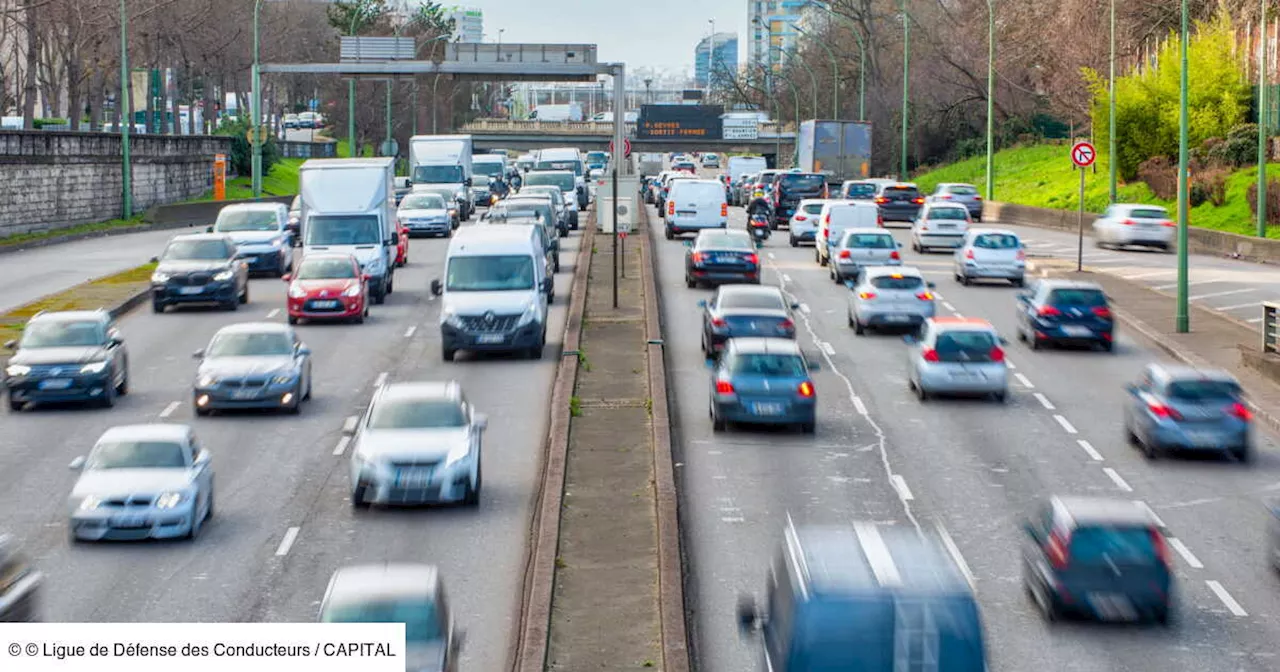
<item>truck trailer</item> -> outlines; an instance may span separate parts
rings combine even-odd
[[[872,126],[866,122],[834,120],[811,120],[801,122],[797,136],[797,143],[800,171],[825,174],[828,184],[838,184],[846,180],[864,179],[870,177],[871,164]]]

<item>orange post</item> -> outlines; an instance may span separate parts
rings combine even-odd
[[[224,154],[216,154],[214,164],[214,200],[218,201],[222,201],[226,199],[226,184],[227,156]]]

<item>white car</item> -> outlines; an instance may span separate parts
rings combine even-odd
[[[884,224],[878,208],[874,203],[863,201],[845,201],[827,200],[820,213],[819,229],[815,237],[815,261],[821,266],[827,266],[833,250],[843,237],[843,232],[852,229],[876,229]]]
[[[911,229],[911,246],[914,251],[922,253],[936,248],[955,249],[961,246],[971,222],[968,209],[964,205],[931,203],[921,207]]]
[[[968,231],[961,246],[955,253],[953,275],[959,284],[966,285],[976,279],[994,279],[1007,280],[1016,287],[1023,287],[1026,268],[1025,251],[1021,241],[1013,231],[1000,229],[975,228]]]
[[[1093,224],[1095,243],[1098,247],[1109,247],[1118,248],[1128,246],[1153,247],[1168,251],[1173,249],[1176,226],[1165,209],[1161,207],[1136,204],[1113,204]]]
[[[798,247],[801,242],[814,242],[819,228],[819,219],[825,204],[830,201],[819,199],[804,199],[797,205],[796,209],[789,222],[789,242],[792,247]]]

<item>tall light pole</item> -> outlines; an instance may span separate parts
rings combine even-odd
[[[986,157],[985,198],[989,201],[993,200],[994,184],[994,164],[993,157],[994,151],[993,132],[994,128],[995,62],[995,17],[993,0],[987,0],[989,13],[987,100]]]
[[[1117,169],[1118,165],[1116,143],[1116,65],[1115,61],[1116,51],[1116,5],[1115,0],[1110,0],[1110,39],[1109,74],[1108,156],[1109,182],[1109,196],[1111,204],[1117,201]]]
[[[901,161],[901,172],[900,179],[907,179],[908,173],[908,140],[909,118],[909,53],[910,33],[909,28],[910,20],[907,11],[907,0],[901,0],[901,9],[903,25],[903,81],[902,114]]]
[[[1178,239],[1176,333],[1186,333],[1190,331],[1188,296],[1188,228],[1189,224],[1188,177],[1189,145],[1188,98],[1188,44],[1189,38],[1188,15],[1188,0],[1181,0],[1180,55],[1181,68],[1180,73],[1179,159],[1178,178]]]
[[[859,49],[859,106],[858,121],[866,121],[865,102],[866,80],[866,44],[863,36],[856,26],[848,18],[833,11],[828,4],[819,2],[814,5],[826,13],[829,18],[838,18],[850,23],[850,31],[858,41]],[[825,45],[825,40],[818,43]]]
[[[251,160],[252,186],[254,198],[260,198],[262,194],[262,138],[259,129],[261,122],[260,53],[260,13],[262,0],[255,0],[253,24],[253,60],[251,76],[252,93],[250,114],[251,118],[250,129],[252,144],[252,156]]]
[[[1262,38],[1259,43],[1259,61],[1257,117],[1258,125],[1258,169],[1256,193],[1256,236],[1266,237],[1267,213],[1267,192],[1266,172],[1268,125],[1270,120],[1267,105],[1268,65],[1267,4],[1268,0],[1261,0],[1261,16],[1259,24],[1262,32]]]
[[[126,0],[120,1],[121,49],[121,62],[120,93],[117,106],[121,122],[120,127],[122,147],[122,199],[123,219],[131,219],[133,215],[130,144],[130,133],[133,121],[129,116],[129,92],[130,84],[127,45],[127,19]]]

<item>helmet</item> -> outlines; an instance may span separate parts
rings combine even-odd
[[[756,190],[754,193],[753,197],[756,198],[762,198],[765,196],[765,192],[762,190]]]

